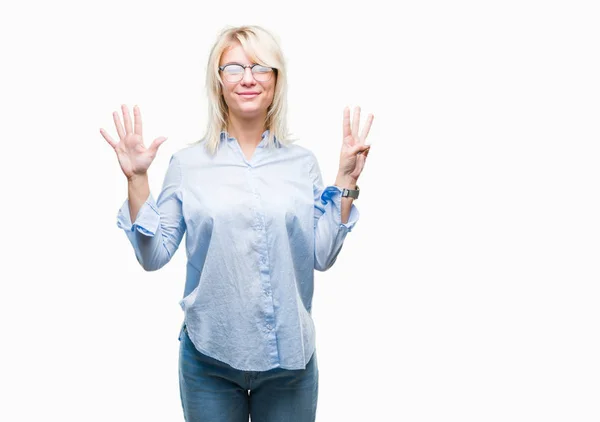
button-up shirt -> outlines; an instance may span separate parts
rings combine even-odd
[[[315,349],[315,327],[311,316],[314,270],[325,271],[334,264],[346,237],[358,219],[359,213],[353,203],[347,224],[341,223],[341,189],[335,186],[324,187],[318,163],[312,151],[295,144],[284,145],[275,140],[275,147],[267,147],[267,131],[250,159],[245,157],[237,140],[223,132],[217,152],[214,156],[206,150],[204,141],[183,148],[171,156],[162,189],[156,202],[151,192],[132,225],[127,199],[118,211],[117,226],[124,230],[142,267],[149,271],[158,270],[170,261],[186,232],[187,268],[184,295],[180,302],[189,337],[198,350],[239,370],[264,371],[274,368],[304,369]]]

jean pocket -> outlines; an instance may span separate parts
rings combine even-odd
[[[181,341],[184,337],[184,335],[187,335],[187,328],[185,322],[186,321],[184,321],[180,330],[178,340]]]

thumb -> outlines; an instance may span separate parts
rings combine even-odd
[[[152,143],[149,148],[154,156],[157,153],[158,149],[163,142],[168,138],[164,137],[157,137]]]

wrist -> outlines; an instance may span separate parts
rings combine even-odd
[[[357,179],[352,177],[348,175],[340,174],[338,172],[338,174],[335,181],[335,186],[339,187],[340,188],[352,189],[356,189]]]
[[[137,185],[144,182],[148,180],[148,176],[146,172],[141,174],[135,174],[129,177],[127,177],[128,184],[133,185]]]

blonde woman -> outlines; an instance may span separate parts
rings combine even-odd
[[[126,234],[142,267],[149,271],[158,270],[170,261],[186,231],[187,271],[184,296],[180,303],[185,315],[180,335],[179,375],[182,405],[186,421],[251,422],[315,421],[318,391],[318,372],[313,320],[311,316],[314,270],[325,271],[334,264],[345,239],[360,216],[353,202],[359,193],[357,183],[370,148],[365,142],[374,116],[370,115],[359,134],[360,110],[356,107],[351,124],[349,108],[343,111],[343,139],[336,182],[324,188],[315,154],[290,141],[286,123],[286,67],[278,42],[268,31],[255,25],[223,29],[211,50],[207,72],[209,122],[205,138],[172,154],[160,196],[155,200],[149,189],[147,171],[165,137],[156,138],[147,149],[142,139],[142,121],[139,107],[133,108],[133,124],[127,106],[122,106],[123,123],[116,111],[113,115],[119,140],[115,142],[103,128],[101,134],[115,151],[128,183],[128,198],[118,212],[117,224]]]

